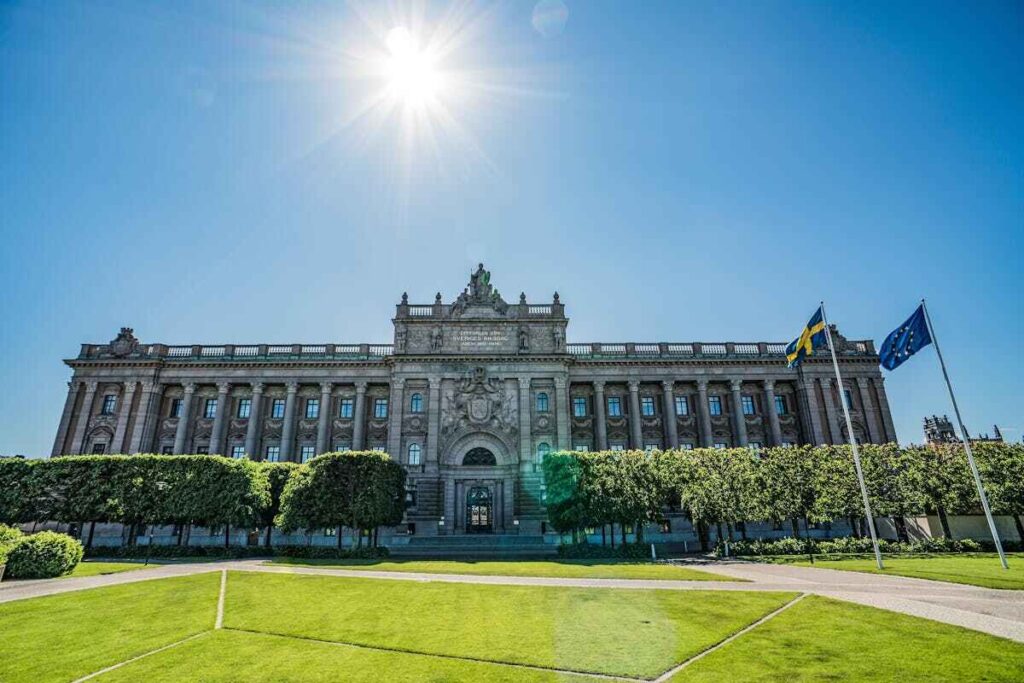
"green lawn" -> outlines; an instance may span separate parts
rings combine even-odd
[[[275,558],[267,564],[309,565],[335,567],[344,569],[420,573],[489,575],[576,578],[631,579],[709,581],[737,581],[730,578],[674,564],[637,561],[593,560],[505,561],[377,560],[316,560],[285,558]]]
[[[298,640],[277,636],[222,630],[130,665],[97,679],[98,683],[178,683],[182,681],[201,681],[205,683],[235,683],[239,681],[272,681],[276,683],[335,683],[342,681],[353,683],[417,683],[424,681],[478,683],[539,683],[600,681],[590,677],[564,675],[479,662],[454,660],[429,656],[379,651],[319,642]]]
[[[969,681],[1021,681],[1024,670],[1024,646],[1014,642],[940,623],[815,596],[809,596],[771,620],[684,669],[671,680],[675,683],[694,682],[755,682],[784,680],[788,683],[820,681],[921,681],[959,683]]]
[[[0,681],[7,683],[39,683],[67,681],[213,627],[215,617],[220,574],[213,572],[189,577],[148,581],[0,604]]]
[[[873,555],[852,559],[815,559],[814,567],[896,575],[1001,589],[1024,589],[1024,553],[1013,553],[1008,555],[1009,570],[1003,569],[995,553],[979,553],[975,554],[937,554],[908,557],[892,556],[883,557],[884,571],[878,571]],[[801,566],[811,566],[810,560],[805,558],[776,558],[772,561],[783,561]]]
[[[137,561],[94,561],[90,560],[81,562],[70,574],[61,578],[74,577],[84,577],[111,574],[146,569],[147,567],[143,562]],[[151,563],[149,567],[158,566]]]
[[[794,593],[754,593],[483,585],[434,582],[429,583],[289,574],[234,572],[229,574],[224,627],[400,650],[609,674],[655,676],[794,598]]]

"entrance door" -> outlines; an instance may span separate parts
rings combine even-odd
[[[484,486],[474,486],[467,491],[466,529],[467,533],[491,533],[493,529],[492,499],[490,489]]]

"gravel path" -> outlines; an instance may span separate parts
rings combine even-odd
[[[999,590],[919,579],[816,568],[731,561],[686,561],[686,566],[736,579],[735,582],[524,577],[415,573],[356,570],[311,566],[265,564],[263,560],[224,561],[162,565],[141,570],[100,576],[33,581],[3,582],[0,586],[0,603],[79,590],[208,572],[231,570],[425,582],[433,581],[490,585],[552,586],[715,591],[792,591],[829,597],[960,626],[1024,643],[1024,591]]]

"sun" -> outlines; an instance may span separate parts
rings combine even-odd
[[[414,35],[403,26],[397,26],[388,32],[385,43],[389,54],[385,65],[388,93],[393,100],[407,107],[414,108],[421,108],[435,103],[441,91],[443,83],[442,75],[436,64],[436,59],[429,49],[421,49]]]

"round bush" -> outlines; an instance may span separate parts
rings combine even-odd
[[[0,547],[10,547],[16,544],[24,535],[18,528],[2,524],[0,524]]]
[[[48,531],[45,531],[22,538],[10,552],[7,562],[7,572],[10,578],[26,579],[52,578],[70,573],[82,559],[83,548],[80,542],[64,534]]]

